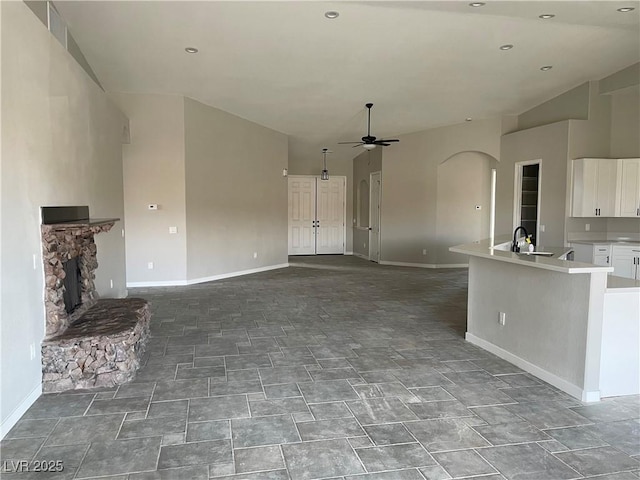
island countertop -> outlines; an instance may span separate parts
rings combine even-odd
[[[536,268],[571,274],[600,273],[608,273],[614,271],[613,267],[605,266],[599,266],[587,263],[564,260],[559,258],[571,251],[571,247],[537,247],[536,250],[541,251],[551,252],[555,255],[551,257],[520,255],[505,249],[505,244],[509,244],[512,240],[507,236],[500,236],[495,238],[493,248],[491,248],[490,239],[486,239],[473,243],[454,246],[448,249],[452,252],[484,258]]]

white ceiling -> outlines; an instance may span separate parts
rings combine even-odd
[[[599,79],[640,60],[640,1],[495,1],[487,0],[483,8],[470,8],[467,1],[272,2],[218,1],[71,1],[55,3],[106,91],[181,94],[290,135],[290,158],[320,159],[323,146],[334,150],[337,158],[351,158],[362,150],[336,145],[338,141],[357,140],[366,133],[365,102],[373,102],[372,135],[387,137],[465,121],[466,116],[476,119],[519,113],[588,80]],[[323,17],[327,9],[341,12],[335,21]],[[626,5],[637,8],[631,13],[620,13],[615,10]],[[557,15],[549,21],[537,18],[543,12]],[[199,54],[186,54],[184,47],[197,46]],[[498,50],[502,44],[514,44],[512,51]],[[550,72],[539,71],[542,65],[554,65]]]

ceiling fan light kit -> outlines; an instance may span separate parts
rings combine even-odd
[[[388,146],[394,142],[399,142],[399,139],[377,139],[377,137],[371,135],[370,129],[371,123],[371,108],[373,107],[373,103],[368,103],[364,106],[368,109],[367,136],[362,137],[361,141],[357,142],[339,142],[339,144],[354,144],[353,148],[360,146],[368,150],[373,150],[377,145],[384,146]]]

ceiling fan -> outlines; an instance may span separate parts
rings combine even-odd
[[[367,135],[363,137],[360,142],[339,142],[339,144],[356,144],[352,146],[354,147],[363,146],[365,149],[370,150],[374,148],[378,145],[383,146],[389,146],[393,142],[399,142],[399,139],[376,139],[376,137],[371,135],[370,131],[371,119],[370,121],[371,113],[372,103],[368,103],[364,106],[368,109],[368,118]]]

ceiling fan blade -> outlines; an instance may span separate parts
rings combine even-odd
[[[361,142],[338,142],[338,144],[360,144],[364,142],[359,141]]]
[[[392,144],[386,143],[376,143],[376,145],[386,146],[390,146]]]
[[[399,142],[399,139],[381,139],[377,141],[384,142]]]
[[[360,147],[358,146],[364,145],[364,142],[361,142],[357,144],[352,147],[353,148]]]

